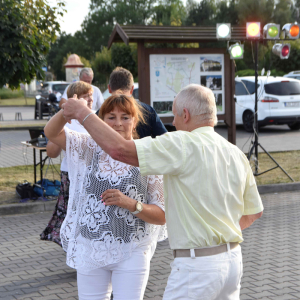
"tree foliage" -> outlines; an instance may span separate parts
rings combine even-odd
[[[186,17],[186,9],[184,5],[181,0],[161,0],[152,8],[151,24],[154,25],[180,26],[184,24]]]
[[[64,11],[64,2],[61,0],[57,0],[57,6],[51,7],[46,0],[0,0],[0,63],[1,67],[0,74],[0,86],[8,83],[11,88],[18,88],[21,82],[30,82],[36,76],[43,76],[42,68],[45,64],[45,57],[49,51],[51,42],[54,42],[56,35],[60,29],[58,18],[57,20],[58,15],[62,16]]]
[[[95,81],[108,84],[110,74],[112,71],[111,54],[111,50],[109,50],[105,47],[104,46],[101,52],[97,52],[95,58],[92,62],[92,67],[94,72],[95,80]]]
[[[102,46],[107,46],[108,40],[116,23],[124,25],[143,25],[147,24],[147,21],[151,16],[152,9],[154,1],[150,0],[138,0],[140,1],[132,0],[91,0],[90,7],[90,11],[88,15],[85,19],[82,25],[83,32],[87,39],[87,41],[94,53],[100,51]]]
[[[50,70],[56,75],[56,80],[65,80],[65,71],[63,67],[63,62],[68,53],[75,53],[81,57],[86,58],[84,59],[90,60],[92,56],[92,52],[90,48],[87,44],[84,36],[81,31],[77,31],[73,36],[64,32],[57,38],[55,42],[51,44],[51,49],[47,57],[48,66],[50,66]]]
[[[137,50],[136,46],[132,45],[133,46],[127,45],[129,46],[122,44],[114,44],[111,49],[112,61],[112,66],[113,70],[116,67],[120,66],[125,68],[129,70],[133,75],[133,77],[137,76]]]

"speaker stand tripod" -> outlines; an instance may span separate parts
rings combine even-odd
[[[253,172],[254,176],[258,176],[275,169],[279,168],[290,178],[292,182],[294,182],[293,178],[284,170],[270,154],[267,150],[266,151],[258,141],[258,118],[257,114],[258,110],[257,106],[258,102],[258,94],[257,96],[258,83],[258,40],[255,40],[255,108],[254,121],[255,135],[255,139],[251,148],[248,155],[249,162],[253,152],[254,150],[255,160],[255,171]],[[269,156],[276,165],[276,167],[270,169],[262,172],[258,174],[258,146]]]

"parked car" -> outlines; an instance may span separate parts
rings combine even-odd
[[[300,81],[292,78],[282,77],[268,77],[258,76],[258,126],[287,124],[291,130],[300,130]],[[249,132],[253,131],[255,100],[255,77],[253,76],[237,77],[235,81],[236,119],[236,124],[243,124],[245,130]]]
[[[300,80],[300,71],[291,71],[293,72],[289,72],[289,73],[284,75],[284,77],[292,78]]]
[[[41,83],[41,88],[39,91],[41,96],[46,97],[47,97],[52,93],[60,95],[59,94],[59,92],[62,96],[66,88],[70,83],[63,81],[48,81],[46,82]]]

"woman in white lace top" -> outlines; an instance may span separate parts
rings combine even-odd
[[[109,299],[113,287],[115,300],[127,299],[134,300],[142,299],[149,275],[150,261],[155,249],[157,241],[166,238],[162,176],[141,176],[139,168],[128,165],[114,160],[97,145],[89,134],[75,132],[63,127],[66,123],[61,110],[48,122],[45,128],[45,134],[49,139],[66,151],[70,182],[68,212],[61,229],[61,237],[62,245],[67,253],[67,264],[71,267],[77,269],[77,278],[79,299]],[[143,119],[139,106],[134,99],[123,95],[116,95],[108,98],[101,107],[99,115],[106,123],[126,139],[133,139],[135,128]]]

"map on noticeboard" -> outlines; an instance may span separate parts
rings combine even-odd
[[[224,82],[224,55],[220,54],[186,54],[171,55],[161,54],[159,55],[150,55],[150,92],[151,104],[154,108],[160,117],[173,116],[172,110],[172,106],[174,99],[180,90],[191,83],[201,84],[211,89],[215,96],[218,114],[224,114],[225,110],[224,95],[225,97]]]

